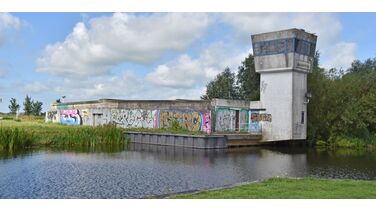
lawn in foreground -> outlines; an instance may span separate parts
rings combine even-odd
[[[173,196],[169,198],[188,199],[355,199],[359,198],[364,199],[372,199],[376,198],[376,181],[350,180],[319,179],[315,178],[292,179],[287,178],[272,178],[264,181],[247,184],[229,188],[201,192],[196,194],[186,194]]]

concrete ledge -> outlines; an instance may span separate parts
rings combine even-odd
[[[130,141],[134,143],[141,143],[157,145],[168,146],[175,146],[192,148],[205,149],[216,149],[227,148],[226,139],[227,141],[226,135],[198,135],[176,134],[163,133],[145,132],[125,132],[125,135],[127,135]]]

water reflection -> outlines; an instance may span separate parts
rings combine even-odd
[[[376,159],[375,154],[366,152],[334,151],[304,148],[280,147],[253,147],[236,149],[204,150],[159,146],[143,144],[129,144],[125,146],[110,146],[85,148],[81,147],[67,148],[32,149],[21,152],[5,153],[0,153],[0,198],[140,198],[155,195],[222,186],[241,182],[258,180],[276,176],[290,176],[294,177],[311,176],[364,179],[374,179],[376,175]]]

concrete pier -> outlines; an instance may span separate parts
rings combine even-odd
[[[160,133],[144,132],[125,132],[125,134],[128,138],[130,142],[135,143],[149,144],[153,145],[170,146],[184,147],[188,148],[207,149],[221,149],[236,146],[241,146],[260,145],[261,135],[242,134],[236,135],[237,134],[204,135],[197,135],[175,134]]]

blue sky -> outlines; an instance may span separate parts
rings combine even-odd
[[[321,65],[326,68],[348,68],[354,59],[363,59],[376,57],[376,43],[374,39],[376,32],[376,13],[113,13],[0,13],[0,97],[0,112],[8,112],[9,99],[15,97],[21,106],[26,94],[37,100],[42,101],[44,111],[48,109],[49,104],[63,95],[67,96],[66,101],[72,101],[105,98],[138,99],[172,99],[181,98],[198,99],[205,91],[205,85],[227,66],[235,72],[243,59],[252,49],[250,38],[251,34],[288,28],[303,28],[318,35],[318,48],[321,53]]]

